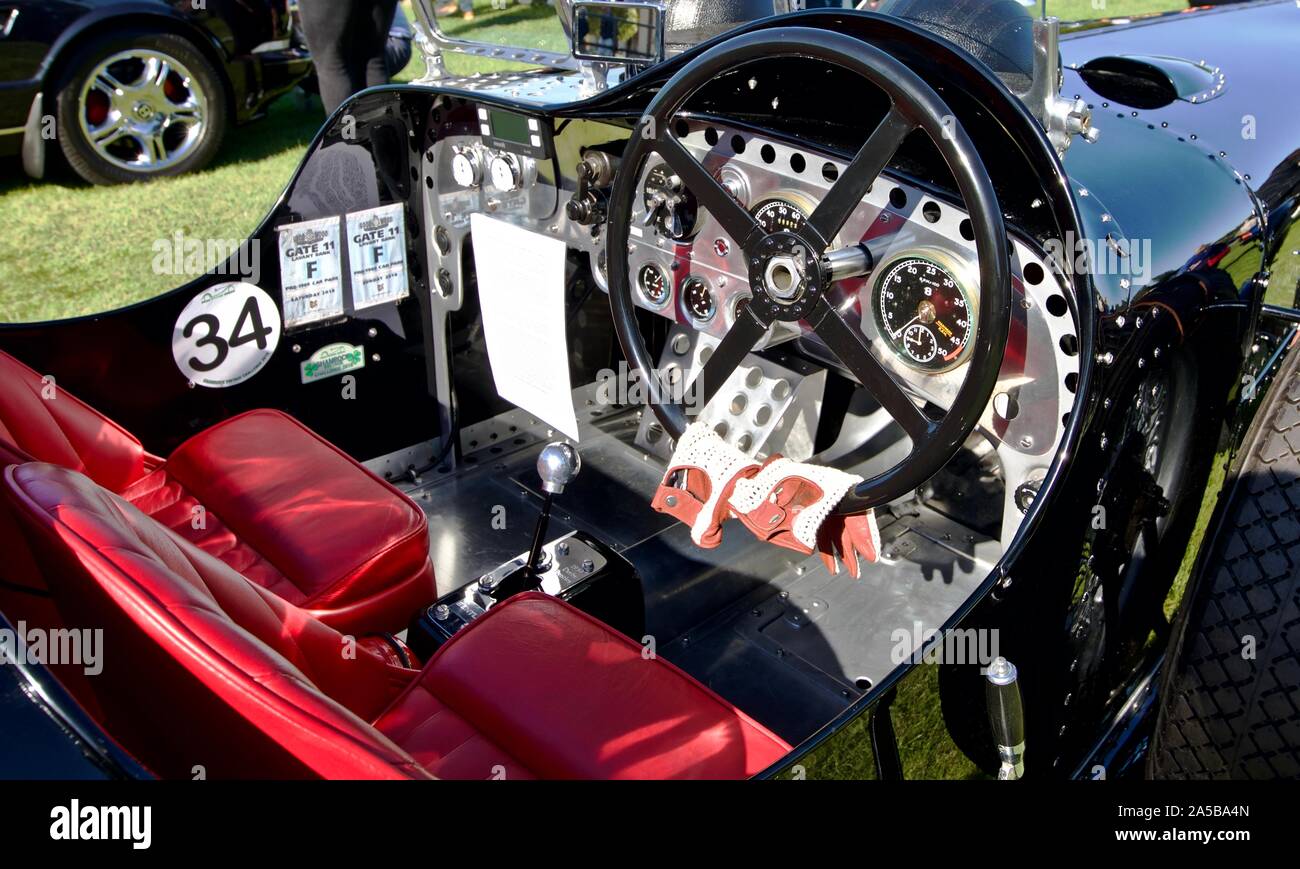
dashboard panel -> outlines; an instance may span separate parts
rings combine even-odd
[[[862,332],[877,357],[918,401],[948,408],[962,384],[980,302],[976,253],[967,214],[959,205],[887,171],[871,188],[838,235],[834,249],[865,245],[875,266],[867,275],[838,281],[830,298],[847,321]],[[429,249],[438,270],[434,284],[450,309],[460,306],[470,213],[480,211],[565,241],[569,248],[587,259],[597,283],[605,291],[603,215],[599,195],[590,195],[581,164],[596,150],[608,162],[627,135],[625,127],[577,118],[560,124],[548,140],[549,154],[510,153],[501,143],[473,133],[443,137],[425,156],[434,169],[426,198],[432,222]],[[980,427],[999,454],[1010,488],[1045,472],[1072,406],[1079,368],[1076,324],[1061,283],[1035,245],[1010,229],[1013,313],[1007,350],[995,392]],[[633,207],[629,245],[629,276],[637,306],[717,339],[734,323],[737,302],[750,296],[747,265],[739,248],[664,164],[652,159],[643,169]],[[691,153],[770,229],[790,227],[809,214],[843,171],[847,161],[811,146],[709,119],[683,117],[674,131]],[[758,349],[789,341],[803,355],[848,374],[803,324],[777,323]],[[588,200],[581,210],[572,206],[580,197]]]
[[[840,281],[832,297],[841,313],[865,335],[878,358],[918,397],[946,409],[964,381],[963,366],[973,342],[979,298],[977,256],[966,211],[888,173],[876,182],[842,229],[833,247],[866,246],[876,267],[866,276]],[[1043,256],[1012,234],[1013,311],[1009,345],[996,394],[983,423],[1028,456],[1047,453],[1058,438],[1071,404],[1078,370],[1076,330],[1062,289]],[[662,165],[651,162],[645,170],[633,215],[629,262],[638,305],[718,338],[733,324],[737,302],[750,296],[744,254],[706,211],[698,208],[680,235],[663,231],[665,221],[649,210]],[[680,121],[678,133],[685,145],[768,229],[793,227],[813,209],[845,168],[844,160],[759,134],[698,120]],[[763,346],[796,338],[816,356],[821,343],[806,326],[777,323]],[[642,283],[647,273],[655,276],[653,298]]]

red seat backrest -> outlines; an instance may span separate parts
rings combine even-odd
[[[257,586],[77,472],[49,464],[12,465],[4,473],[10,502],[27,532],[69,629],[103,629],[102,673],[87,679],[103,711],[108,731],[154,771],[168,777],[193,777],[200,766],[207,777],[286,777],[310,775],[354,778],[428,776],[415,760],[369,724],[410,679],[311,616]]]
[[[118,493],[144,474],[146,455],[141,444],[132,434],[58,386],[57,381],[46,378],[0,350],[0,465],[37,461],[56,464],[82,472],[102,486]]]
[[[148,458],[139,441],[127,431],[59,387],[56,381],[41,375],[0,350],[0,468],[31,461],[45,461],[84,472],[101,485],[119,492],[143,475]],[[52,626],[56,617],[27,544],[6,507],[0,507],[0,548],[7,554],[0,566],[0,609],[14,620],[22,618],[46,628]]]

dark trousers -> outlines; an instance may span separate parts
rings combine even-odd
[[[389,81],[384,51],[397,0],[300,0],[299,12],[303,30],[314,61],[321,97],[327,114],[331,113],[350,96],[366,87],[384,84]]]

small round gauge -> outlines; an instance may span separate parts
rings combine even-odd
[[[922,364],[931,362],[938,353],[938,344],[934,335],[927,326],[918,323],[907,327],[903,332],[902,343],[908,357],[913,360]]]
[[[970,269],[955,258],[939,251],[906,251],[885,260],[877,270],[873,293],[875,323],[888,346],[907,365],[928,373],[937,373],[948,370],[964,362],[972,343],[976,313],[976,297],[964,278]]]
[[[660,163],[652,168],[646,178],[643,198],[646,216],[644,221],[646,225],[654,224],[660,233],[674,240],[685,240],[695,233],[698,221],[698,205],[695,197],[684,185],[681,179],[665,164]]]
[[[691,318],[698,322],[706,322],[712,319],[716,311],[716,304],[713,294],[704,280],[698,277],[691,276],[683,283],[682,292],[683,305]]]
[[[797,230],[803,226],[807,219],[808,213],[803,207],[783,198],[772,198],[759,203],[752,212],[754,217],[766,233]]]
[[[661,307],[668,301],[670,290],[669,279],[661,267],[653,263],[647,263],[640,268],[637,275],[637,283],[642,295],[648,303],[656,307]]]
[[[458,151],[452,156],[451,168],[454,181],[460,186],[466,188],[477,187],[482,177],[482,166],[478,155],[472,151]]]
[[[519,187],[521,180],[521,174],[518,162],[513,155],[502,154],[493,157],[489,165],[489,172],[492,183],[498,190],[505,192],[512,192]]]

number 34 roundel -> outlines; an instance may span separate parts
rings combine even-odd
[[[195,385],[216,388],[233,386],[251,378],[267,363],[277,348],[281,330],[281,318],[277,305],[266,292],[253,284],[242,282],[226,282],[207,288],[188,303],[177,318],[172,337],[173,357],[182,374]]]

